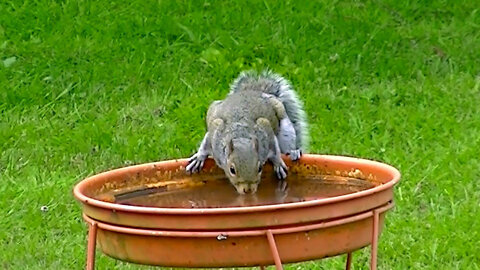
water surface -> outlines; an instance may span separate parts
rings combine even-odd
[[[264,178],[255,194],[239,195],[226,178],[218,180],[206,181],[203,184],[186,188],[181,188],[172,190],[165,187],[142,189],[133,192],[119,193],[115,196],[115,202],[121,204],[128,205],[152,207],[173,208],[208,208],[231,207],[263,205],[297,202],[338,196],[361,191],[375,186],[369,181],[352,178],[336,176],[300,176],[292,174],[287,177],[287,189],[282,189],[282,186],[277,179]]]

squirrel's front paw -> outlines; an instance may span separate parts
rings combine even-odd
[[[200,172],[200,171],[203,167],[207,156],[196,153],[196,154],[192,156],[189,160],[189,163],[186,168],[186,171],[190,173]]]
[[[280,161],[276,164],[274,164],[274,170],[278,179],[282,180],[286,178],[287,176],[287,167],[285,163],[280,158]]]
[[[296,161],[299,160],[302,155],[302,153],[301,149],[297,149],[295,150],[291,150],[288,154],[288,155],[292,161]]]

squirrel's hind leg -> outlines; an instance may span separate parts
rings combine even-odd
[[[279,126],[279,131],[277,135],[278,143],[280,148],[280,152],[290,156],[290,159],[293,161],[300,159],[302,153],[301,149],[296,149],[296,144],[297,138],[295,128],[293,124],[287,114],[284,105],[278,99],[272,98],[270,100],[276,112],[277,117],[280,121]]]
[[[257,129],[263,131],[259,133],[264,133],[268,139],[268,149],[265,149],[268,151],[266,156],[269,161],[272,162],[274,169],[276,175],[278,179],[282,180],[287,177],[287,167],[283,160],[282,161],[281,154],[279,144],[277,138],[274,133],[273,129],[272,129],[270,121],[265,118],[258,118],[256,122],[257,126],[256,125]]]
[[[198,150],[196,154],[195,154],[189,159],[189,163],[186,168],[186,171],[190,173],[198,172],[203,168],[205,160],[211,153],[211,145],[209,133],[207,132],[204,137]]]
[[[277,137],[273,136],[274,142],[274,144],[270,150],[268,158],[273,164],[274,168],[274,170],[278,179],[282,180],[286,178],[287,176],[287,167],[283,160],[282,161],[280,149],[278,142]]]
[[[280,120],[280,125],[279,132],[277,136],[278,141],[281,152],[290,156],[290,158],[293,162],[301,158],[302,153],[301,149],[296,149],[295,145],[296,143],[296,133],[294,127],[292,123],[288,117],[287,117]]]

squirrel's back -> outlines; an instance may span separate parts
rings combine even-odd
[[[296,144],[297,148],[307,149],[308,140],[308,132],[305,112],[302,104],[293,88],[289,82],[281,76],[272,72],[267,70],[259,74],[254,71],[248,71],[242,72],[232,84],[230,94],[245,91],[258,91],[272,95],[278,98],[284,105],[286,112],[294,127],[296,134]]]

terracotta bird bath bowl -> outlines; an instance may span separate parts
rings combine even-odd
[[[378,238],[383,226],[386,211],[393,207],[393,188],[401,176],[398,170],[386,164],[357,158],[311,154],[302,156],[299,161],[293,163],[285,159],[289,168],[288,187],[282,190],[269,165],[265,166],[262,182],[256,194],[237,195],[226,179],[223,171],[216,167],[212,159],[207,161],[201,173],[192,175],[185,174],[186,159],[165,161],[122,168],[98,174],[82,181],[75,186],[74,195],[83,205],[83,217],[89,226],[86,269],[94,269],[96,244],[104,254],[120,260],[142,264],[172,267],[238,267],[275,265],[277,269],[282,269],[282,263],[291,263],[347,254],[346,269],[350,269],[353,251],[371,245],[370,269],[376,269]]]

